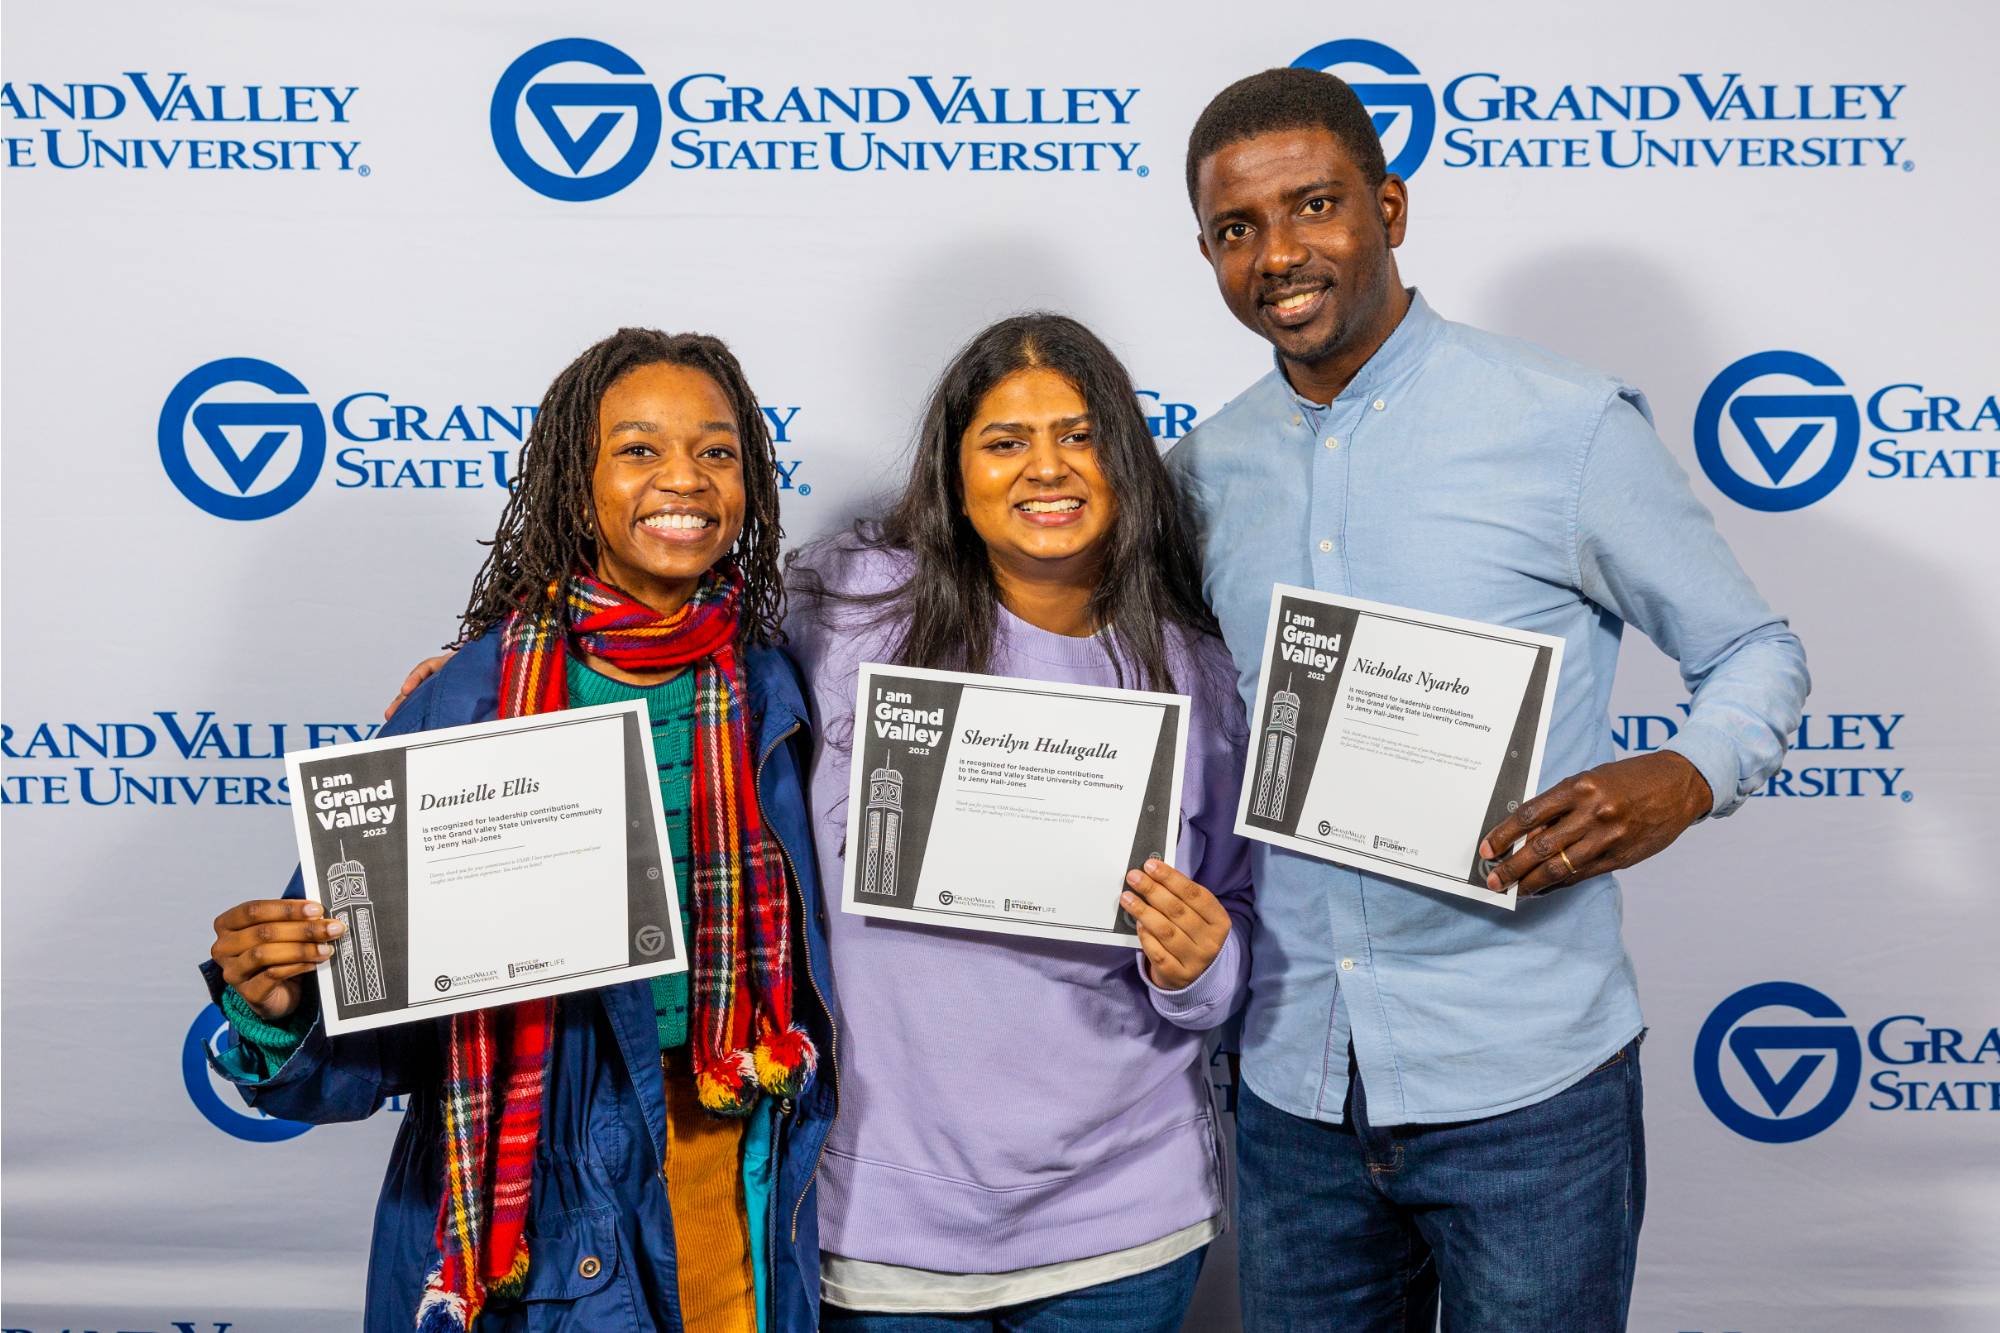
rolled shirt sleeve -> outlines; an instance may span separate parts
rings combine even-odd
[[[1691,712],[1666,748],[1687,758],[1711,786],[1713,816],[1729,815],[1778,770],[1797,727],[1810,685],[1802,643],[1757,591],[1655,431],[1636,392],[1630,390],[1611,398],[1584,459],[1579,486],[1576,551],[1578,584],[1585,596],[1637,628],[1677,662],[1692,699]]]

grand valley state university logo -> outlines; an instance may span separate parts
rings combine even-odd
[[[1769,512],[1796,510],[1824,497],[1847,476],[1856,456],[1861,432],[1857,405],[1838,374],[1823,362],[1795,351],[1770,351],[1743,357],[1720,373],[1706,390],[1697,408],[1694,430],[1697,456],[1705,473],[1723,494],[1748,508]],[[1773,380],[1778,391],[1745,392],[1750,386]]]
[[[2000,1110],[2000,1025],[1950,1026],[1915,1012],[1892,1012],[1861,1031],[1839,1004],[1821,991],[1793,981],[1767,981],[1742,988],[1719,1003],[1700,1029],[1693,1051],[1693,1074],[1702,1101],[1724,1126],[1743,1137],[1765,1144],[1793,1144],[1824,1132],[1854,1107],[1867,1064],[1865,1113],[1892,1113],[1898,1123],[1923,1124],[1910,1113],[1993,1113]]]
[[[257,358],[233,357],[209,362],[184,377],[169,394],[159,419],[158,442],[162,464],[171,482],[194,504],[217,517],[234,520],[261,520],[289,509],[305,496],[319,476],[326,454],[326,423],[303,383],[282,368]],[[252,398],[209,400],[207,395],[226,386],[245,386],[265,392]]]
[[[1765,512],[1793,512],[1827,497],[1865,461],[1860,475],[1872,481],[1964,482],[2000,480],[2000,394],[1985,391],[1936,393],[1918,379],[1897,380],[1860,395],[1826,362],[1795,350],[1769,350],[1742,357],[1717,374],[1698,403],[1693,426],[1695,453],[1705,474],[1722,494],[1744,507]]]
[[[1744,76],[1739,56],[1716,72],[1660,71],[1637,76],[1621,72],[1614,81],[1560,80],[1521,81],[1488,66],[1427,80],[1409,55],[1380,41],[1351,37],[1316,44],[1293,61],[1295,67],[1324,70],[1347,80],[1370,112],[1392,173],[1408,178],[1434,156],[1445,169],[1506,170],[1708,170],[1888,167],[1910,172],[1915,166],[1899,128],[1906,85],[1886,82],[1800,82],[1793,76],[1767,82]]]
[[[584,38],[565,38],[537,45],[509,65],[496,86],[490,109],[490,129],[501,160],[516,177],[541,194],[562,201],[581,202],[604,198],[625,188],[647,168],[659,146],[662,130],[661,102],[656,88],[644,80],[645,71],[629,55],[606,43]],[[584,66],[600,75],[589,79],[540,77],[558,66]],[[521,130],[524,111],[540,133],[534,152]],[[559,161],[546,163],[537,157],[543,143]],[[585,170],[603,158],[595,171]]]
[[[1768,982],[1744,988],[1721,1003],[1701,1028],[1693,1053],[1696,1086],[1704,1102],[1723,1124],[1742,1136],[1764,1143],[1792,1143],[1817,1135],[1837,1120],[1854,1100],[1862,1067],[1859,1041],[1843,1010],[1823,993],[1795,982]],[[1813,1021],[1751,1024],[1742,1021],[1762,1009],[1786,1009]],[[1800,1095],[1830,1058],[1830,1077],[1817,1082],[1818,1095],[1801,1102]],[[1727,1059],[1748,1085],[1741,1097],[1724,1071]]]
[[[489,108],[489,129],[499,160],[516,179],[547,198],[571,202],[602,200],[633,184],[656,163],[667,171],[897,173],[928,179],[957,174],[1046,173],[1143,177],[1151,174],[1133,130],[1133,105],[1142,89],[1110,80],[1072,85],[989,83],[965,73],[908,73],[888,80],[838,70],[819,83],[768,82],[711,68],[672,72],[654,83],[638,60],[607,42],[573,36],[538,44],[507,65],[494,89]]]
[[[281,515],[305,499],[324,478],[334,493],[509,489],[520,450],[530,436],[539,409],[536,403],[480,401],[459,396],[414,399],[373,386],[315,398],[298,376],[271,362],[249,357],[227,357],[201,364],[167,393],[156,430],[159,455],[167,477],[186,499],[212,516],[231,521],[253,521]],[[814,490],[795,451],[801,406],[762,405],[774,449],[778,490],[803,499]],[[1192,423],[1192,409],[1181,404],[1159,404],[1161,420]]]

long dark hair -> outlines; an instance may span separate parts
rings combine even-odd
[[[746,498],[745,523],[729,556],[745,573],[741,637],[763,645],[777,641],[784,597],[780,563],[779,499],[771,438],[765,418],[736,358],[721,340],[707,335],[627,327],[589,347],[555,378],[543,399],[521,454],[515,484],[464,612],[456,646],[486,632],[517,610],[540,614],[553,608],[550,590],[577,569],[594,569],[598,554],[588,519],[594,512],[592,481],[598,447],[599,411],[604,392],[621,376],[644,365],[666,363],[707,373],[730,403],[740,443]]]
[[[807,598],[879,607],[878,623],[903,625],[894,658],[903,665],[982,672],[990,665],[998,622],[999,595],[985,544],[964,514],[960,443],[981,399],[1000,381],[1021,370],[1044,368],[1060,373],[1079,391],[1089,411],[1099,466],[1116,500],[1116,515],[1103,539],[1104,559],[1088,608],[1122,684],[1128,664],[1138,670],[1137,685],[1174,689],[1167,649],[1167,626],[1214,636],[1216,624],[1201,597],[1196,549],[1128,374],[1113,352],[1084,325],[1066,316],[1038,311],[1004,319],[976,335],[950,362],[931,392],[916,443],[910,477],[900,497],[881,519],[861,522],[846,539],[864,548],[908,553],[916,565],[898,589],[872,594],[845,591],[830,584],[810,557],[789,566],[795,593]]]

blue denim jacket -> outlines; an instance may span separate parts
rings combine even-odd
[[[675,1243],[661,1167],[666,1148],[666,1113],[650,987],[642,980],[561,997],[528,1231],[532,1261],[523,1303],[490,1304],[478,1320],[482,1333],[512,1333],[524,1329],[609,1333],[680,1330]],[[759,791],[766,819],[786,851],[795,892],[795,950],[804,949],[804,965],[796,969],[795,1011],[822,1055],[817,1078],[795,1104],[781,1104],[769,1241],[771,1330],[798,1333],[817,1328],[820,1257],[813,1177],[836,1107],[835,1040],[838,1018],[827,957],[822,904],[801,777],[807,766],[806,711],[793,667],[780,651],[761,648],[746,655]],[[316,1017],[304,1041],[276,1073],[260,1081],[215,1061],[251,1105],[276,1117],[318,1123],[366,1118],[390,1095],[407,1095],[409,1110],[391,1156],[376,1213],[363,1326],[370,1333],[411,1329],[426,1272],[436,1261],[434,1233],[442,1187],[441,1062],[446,1019],[328,1039]],[[410,698],[381,732],[387,736],[489,720],[497,715],[499,639],[489,636],[468,645]],[[218,966],[202,965],[213,998],[224,989]],[[302,880],[295,870],[284,896],[302,896]]]

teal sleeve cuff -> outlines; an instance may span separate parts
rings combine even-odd
[[[247,1081],[263,1082],[277,1073],[301,1043],[309,1030],[311,1020],[309,1010],[304,1006],[277,1022],[262,1019],[234,987],[226,987],[221,994],[220,1005],[237,1039],[218,1059],[233,1074]]]

